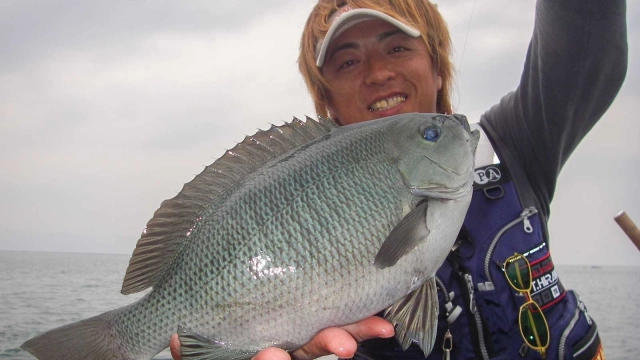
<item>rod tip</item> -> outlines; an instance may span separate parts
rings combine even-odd
[[[614,216],[614,220],[615,219],[626,216],[626,212],[623,210],[619,212]]]

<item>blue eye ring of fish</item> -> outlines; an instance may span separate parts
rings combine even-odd
[[[436,142],[440,137],[442,131],[440,127],[434,124],[426,127],[423,134],[424,139],[431,142]]]

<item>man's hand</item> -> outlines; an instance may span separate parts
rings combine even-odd
[[[341,327],[333,327],[322,330],[313,337],[310,342],[295,350],[290,354],[281,349],[272,347],[264,349],[254,356],[252,360],[291,360],[292,358],[298,360],[308,360],[327,355],[333,354],[340,358],[349,358],[354,356],[358,342],[373,338],[387,338],[394,335],[394,327],[387,321],[379,317],[374,316],[365,319],[359,322]],[[170,348],[172,356],[176,360],[180,360],[180,345],[177,333],[171,337],[170,344]]]

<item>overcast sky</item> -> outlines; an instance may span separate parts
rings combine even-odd
[[[299,36],[314,2],[297,0],[209,1],[59,1],[1,0],[0,13],[0,250],[23,250],[112,253],[131,253],[142,229],[162,200],[172,197],[200,171],[246,135],[296,116],[315,115],[296,64]],[[638,59],[640,5],[635,1],[628,2],[630,60],[626,82],[612,107],[579,147],[561,174],[552,208],[550,228],[554,260],[559,264],[640,265],[640,254],[611,218],[623,208],[640,225],[640,118],[638,114],[640,66]],[[474,121],[503,95],[517,86],[532,28],[534,0],[477,0],[472,16],[473,0],[438,1],[450,27],[455,47],[455,65],[459,67],[454,108]]]

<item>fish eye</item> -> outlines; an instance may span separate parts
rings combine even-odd
[[[424,139],[431,142],[435,142],[436,141],[440,138],[441,134],[441,130],[438,126],[434,125],[430,125],[424,130],[424,134],[423,135]]]

